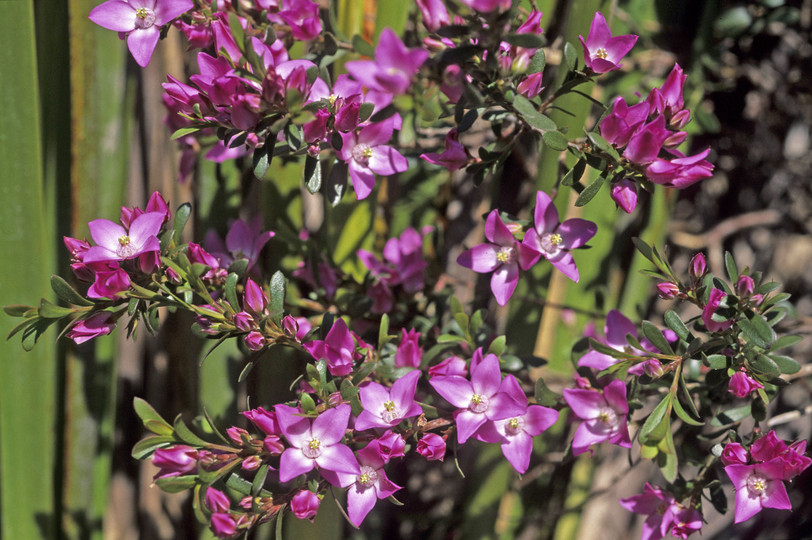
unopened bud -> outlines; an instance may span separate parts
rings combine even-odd
[[[659,297],[663,299],[672,299],[680,294],[679,287],[675,283],[669,282],[661,282],[656,285],[658,292]]]
[[[689,270],[691,278],[696,282],[697,282],[704,276],[707,271],[707,266],[705,258],[702,253],[698,253],[691,259]]]
[[[261,464],[261,460],[258,456],[254,455],[244,459],[241,466],[243,470],[249,471],[253,471],[259,468]]]
[[[343,403],[343,399],[340,392],[334,392],[328,396],[327,404],[331,408],[335,408]]]
[[[753,279],[749,276],[741,275],[738,280],[735,287],[738,295],[744,297],[749,297],[753,294],[755,285]]]

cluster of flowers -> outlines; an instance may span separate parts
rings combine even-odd
[[[566,406],[580,422],[572,438],[572,455],[581,455],[604,441],[630,449],[630,402],[646,384],[661,398],[659,379],[672,372],[674,381],[661,402],[659,421],[644,420],[639,437],[647,458],[664,454],[677,459],[671,436],[671,410],[690,426],[703,423],[682,409],[676,391],[684,387],[683,366],[706,353],[687,350],[687,328],[648,331],[640,338],[634,324],[617,310],[608,314],[603,338],[591,333],[592,349],[580,359],[575,385],[550,401],[555,408],[533,403],[526,394],[531,382],[503,372],[499,359],[505,344],[487,353],[468,335],[470,358],[448,357],[433,365],[423,359],[419,331],[402,326],[400,343],[392,354],[363,341],[364,332],[352,318],[323,315],[318,340],[311,320],[285,313],[284,294],[267,293],[256,267],[258,255],[273,234],[258,223],[235,222],[226,238],[178,246],[168,225],[171,215],[165,200],[155,193],[145,208],[122,208],[121,224],[99,219],[88,224],[95,244],[66,238],[75,275],[90,286],[67,333],[77,344],[110,332],[135,298],[134,318],[161,304],[192,311],[202,332],[216,338],[239,338],[250,352],[284,344],[310,356],[306,378],[299,383],[297,401],[244,412],[261,436],[235,426],[227,429],[227,444],[181,444],[173,427],[163,424],[152,447],[157,484],[182,477],[206,488],[203,505],[214,533],[230,538],[288,508],[299,518],[311,520],[329,486],[347,489],[347,514],[353,525],[360,525],[376,503],[401,489],[386,477],[385,466],[413,451],[429,460],[442,460],[453,431],[459,446],[472,439],[499,445],[505,458],[519,474],[529,470],[534,438],[555,424]],[[347,74],[331,80],[321,61],[334,52],[322,33],[318,5],[311,0],[267,0],[249,3],[178,0],[109,0],[92,10],[90,20],[121,34],[139,65],[147,65],[164,27],[174,22],[197,52],[198,72],[187,84],[172,78],[164,86],[169,123],[185,148],[181,176],[187,176],[204,140],[218,138],[206,157],[218,161],[251,153],[270,160],[278,143],[288,145],[281,153],[319,160],[322,152],[332,153],[350,176],[358,200],[370,196],[378,176],[406,171],[409,161],[390,141],[403,122],[393,98],[411,92],[417,75],[438,86],[450,105],[462,103],[471,86],[487,98],[486,107],[499,107],[532,126],[527,116],[540,118],[559,92],[540,105],[532,101],[543,91],[541,69],[527,72],[541,52],[541,13],[534,9],[517,25],[501,15],[515,6],[508,0],[460,0],[471,9],[453,17],[440,0],[417,0],[424,24],[431,34],[420,47],[408,47],[392,30],[384,29],[372,60],[346,61]],[[684,75],[677,65],[662,85],[633,107],[619,97],[598,128],[607,144],[588,149],[608,161],[617,154],[612,196],[627,213],[636,206],[636,182],[650,181],[679,189],[711,174],[706,151],[688,158],[676,150],[690,115],[683,102]],[[756,356],[769,353],[771,331],[758,278],[736,274],[733,289],[708,274],[703,256],[692,260],[689,285],[679,281],[666,265],[658,265],[666,280],[657,286],[662,297],[686,299],[703,310],[695,328],[713,339],[714,371],[727,370],[729,392],[742,399],[757,391],[766,403],[765,382],[785,371],[753,373]],[[532,227],[505,220],[496,209],[486,216],[485,242],[460,254],[458,263],[479,273],[492,273],[491,290],[501,306],[514,294],[520,270],[527,271],[543,257],[574,282],[580,277],[571,251],[585,246],[598,229],[590,220],[561,218],[549,195],[538,191]],[[808,467],[804,442],[787,446],[771,434],[752,443],[749,452],[731,442],[721,457],[736,488],[736,522],[747,519],[764,507],[790,508],[783,483]],[[389,313],[401,299],[426,291],[426,262],[423,257],[424,231],[409,229],[386,243],[382,259],[363,249],[357,255],[370,271],[372,314]],[[621,502],[629,510],[648,515],[643,536],[687,536],[701,527],[699,495],[708,485],[699,483],[686,506],[670,491],[646,485],[644,493]],[[616,69],[637,40],[636,35],[612,36],[603,15],[597,12],[583,44],[585,71],[570,70],[572,84]],[[258,476],[258,494],[241,499],[236,509],[226,494],[210,485],[238,468],[249,473],[263,470],[279,493],[264,491],[266,475]],[[446,134],[444,152],[423,152],[422,159],[454,171],[475,161],[460,140],[460,122]],[[303,264],[293,275],[301,285],[322,286],[330,298],[338,291],[339,272],[324,260]],[[308,58],[292,59],[289,52],[295,41],[307,41]],[[311,303],[316,316],[342,310],[340,305]],[[737,332],[744,319],[767,328],[767,332]],[[461,36],[445,37],[440,29],[449,25],[468,28]],[[504,95],[520,94],[533,111]],[[454,322],[470,321],[464,313]]]

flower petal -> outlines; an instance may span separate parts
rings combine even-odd
[[[491,278],[491,289],[498,304],[502,306],[506,305],[516,288],[519,277],[519,269],[517,263],[511,264],[503,264],[495,270]]]
[[[342,440],[345,434],[351,412],[351,407],[346,404],[342,404],[334,408],[328,409],[319,415],[313,422],[311,430],[312,436],[320,440],[323,445],[332,445],[337,443]]]
[[[587,243],[597,232],[597,225],[590,221],[578,218],[572,218],[563,222],[556,230],[562,237],[561,247],[568,249],[575,249],[580,247]]]
[[[498,248],[492,244],[480,244],[458,255],[457,263],[476,272],[483,273],[493,272],[501,263],[497,258]]]
[[[460,408],[467,408],[469,405],[474,392],[471,382],[460,376],[453,375],[449,376],[441,376],[433,377],[429,382],[436,392],[454,406]]]
[[[127,36],[127,46],[137,64],[142,67],[146,67],[149,63],[160,37],[160,31],[159,27],[154,25],[150,27],[142,29],[136,29],[130,32]]]
[[[280,460],[279,473],[279,478],[280,482],[286,482],[308,472],[314,468],[315,464],[314,460],[306,457],[299,448],[288,448],[283,453]]]
[[[134,30],[136,26],[136,10],[128,2],[121,0],[109,0],[91,9],[89,15],[89,19],[96,24],[106,29],[118,32],[128,32]]]

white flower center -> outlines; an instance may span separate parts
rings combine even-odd
[[[540,244],[543,250],[549,254],[554,255],[560,251],[560,245],[563,239],[561,235],[557,233],[546,233],[541,236]]]
[[[754,495],[761,496],[759,495],[763,494],[767,487],[767,479],[757,474],[753,474],[748,477],[747,482],[747,487],[750,492]]]
[[[469,410],[475,413],[484,413],[488,408],[488,397],[478,394],[473,394],[469,406]]]
[[[515,259],[515,251],[513,247],[503,247],[499,249],[496,255],[497,260],[501,263],[506,264],[513,262]]]
[[[597,418],[600,422],[604,424],[608,427],[614,426],[617,422],[617,418],[616,414],[614,410],[608,407],[603,407],[600,411]]]
[[[125,259],[132,257],[136,252],[136,248],[131,243],[130,237],[125,235],[118,238],[118,246],[116,250],[116,253],[120,258]]]
[[[352,156],[355,161],[364,166],[367,166],[371,157],[373,156],[373,149],[367,145],[362,143],[354,146],[352,150]]]
[[[389,400],[383,403],[383,409],[380,414],[381,418],[386,422],[391,422],[396,419],[401,417],[401,411],[397,407],[393,401]]]
[[[321,443],[319,439],[314,437],[304,446],[302,448],[302,452],[307,458],[314,459],[321,455]]]
[[[144,29],[149,28],[153,26],[155,21],[155,16],[154,12],[150,9],[145,7],[140,7],[136,9],[136,19],[135,24],[137,29]]]
[[[369,466],[360,466],[361,473],[358,477],[358,482],[362,487],[367,488],[372,487],[377,481],[378,476],[377,471],[373,468]]]

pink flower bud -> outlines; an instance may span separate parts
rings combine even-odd
[[[249,332],[256,327],[253,317],[247,312],[241,311],[234,315],[233,321],[237,329],[243,332]]]
[[[280,433],[275,412],[266,410],[262,407],[261,407],[243,412],[243,415],[250,420],[267,435],[279,435]]]
[[[166,223],[171,217],[171,212],[166,201],[158,191],[155,191],[150,197],[145,207],[145,212],[157,212],[164,215],[163,223]]]
[[[211,487],[208,487],[205,498],[205,504],[208,509],[214,513],[217,512],[225,512],[227,513],[230,507],[230,500],[223,492]]]
[[[232,536],[236,532],[237,524],[234,518],[229,513],[213,513],[211,517],[211,531],[219,538],[226,538]]]
[[[283,330],[287,336],[292,338],[296,338],[299,330],[299,325],[295,318],[290,315],[286,315],[282,320],[282,326]]]
[[[747,465],[748,459],[748,451],[740,444],[735,442],[726,444],[721,455],[721,461],[725,466],[735,464]]]
[[[253,331],[244,337],[244,341],[249,350],[256,352],[260,350],[265,346],[266,342],[265,338],[259,332]]]
[[[281,455],[285,449],[284,445],[279,437],[275,435],[267,435],[263,441],[263,447],[269,454],[274,455]]]
[[[752,392],[758,389],[763,388],[762,384],[752,378],[743,371],[737,371],[731,378],[729,382],[729,392],[740,398],[746,397]]]
[[[243,300],[244,308],[256,315],[263,315],[265,311],[269,301],[263,290],[254,281],[249,278],[246,283]]]
[[[755,285],[753,279],[749,276],[743,275],[738,278],[735,288],[737,293],[738,294],[743,297],[749,297],[753,294]]]
[[[675,283],[669,282],[661,282],[656,285],[658,292],[658,296],[663,299],[671,299],[675,297],[680,295],[679,287]]]
[[[77,322],[67,333],[68,338],[73,340],[77,344],[81,344],[98,336],[110,334],[115,327],[115,320],[112,313],[106,312],[99,312],[84,320]]]
[[[707,271],[707,267],[706,262],[704,255],[700,252],[693,257],[690,262],[689,270],[691,278],[696,282],[697,282],[704,276]]]
[[[259,468],[262,462],[259,456],[253,455],[255,456],[250,456],[244,459],[241,466],[243,470],[249,471],[253,471]]]
[[[442,437],[433,433],[425,433],[418,442],[416,449],[419,454],[425,457],[428,461],[437,460],[443,461],[446,449],[446,444]]]
[[[420,334],[413,329],[408,332],[402,328],[402,338],[401,343],[398,347],[395,358],[395,367],[410,367],[419,368],[422,356],[422,352],[418,342]]]
[[[328,397],[327,403],[330,408],[336,407],[340,405],[344,402],[340,392],[333,392]]]
[[[252,509],[253,505],[253,497],[249,496],[245,496],[238,503],[241,508],[248,511]]]
[[[252,439],[248,433],[245,429],[237,427],[231,427],[226,430],[226,432],[229,438],[235,445],[240,447],[244,446],[243,436],[244,437],[249,440]]]
[[[176,271],[169,267],[165,268],[165,275],[169,281],[175,284],[180,284],[182,280],[180,276]]]
[[[622,210],[630,214],[636,207],[638,195],[635,182],[627,178],[625,178],[611,186],[611,197]]]
[[[457,375],[463,377],[467,377],[467,364],[463,359],[456,357],[449,357],[438,364],[428,368],[429,377]]]
[[[157,449],[154,453],[152,459],[153,464],[161,470],[154,476],[154,479],[189,474],[197,471],[199,454],[194,448],[184,445],[176,445],[165,448]]]
[[[382,458],[386,463],[391,459],[404,456],[405,445],[405,441],[401,435],[389,430],[381,437],[377,439],[379,450],[380,448]]]
[[[292,497],[290,504],[293,514],[299,519],[308,519],[312,520],[315,516],[319,508],[320,500],[317,494],[307,490],[302,490]]]

